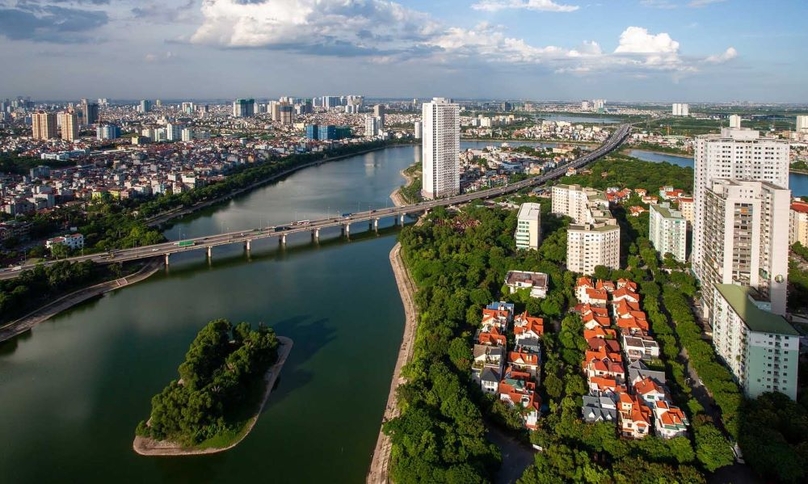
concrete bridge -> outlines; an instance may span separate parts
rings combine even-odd
[[[300,233],[311,233],[312,239],[319,240],[320,230],[331,227],[341,227],[343,236],[349,236],[352,225],[364,223],[372,230],[378,230],[380,219],[394,217],[397,224],[403,225],[406,216],[428,211],[435,207],[464,203],[477,199],[493,198],[525,188],[539,186],[550,181],[564,176],[569,168],[579,168],[588,164],[616,149],[624,142],[631,130],[630,125],[621,125],[605,143],[595,150],[571,162],[544,174],[521,181],[490,189],[468,193],[446,198],[421,202],[417,204],[358,212],[344,216],[315,220],[297,221],[286,224],[238,231],[146,246],[80,256],[63,259],[73,262],[91,260],[98,263],[110,263],[131,261],[156,257],[164,257],[167,265],[172,254],[183,252],[205,250],[208,257],[212,257],[214,247],[241,243],[248,252],[253,241],[270,238],[277,238],[280,244],[285,244],[288,235]],[[12,269],[0,269],[0,280],[16,277],[22,270],[34,268],[34,263]],[[46,265],[56,261],[47,261]]]

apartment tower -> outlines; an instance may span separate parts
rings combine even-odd
[[[63,121],[61,129],[61,136],[63,140],[72,142],[79,138],[79,119],[77,114],[74,110],[70,110],[63,113]]]
[[[50,113],[42,111],[32,114],[32,125],[33,131],[32,135],[34,139],[41,140],[45,140],[55,138],[57,137],[57,118],[56,113]]]
[[[713,181],[720,179],[729,180],[765,182],[774,186],[765,189],[768,194],[773,188],[788,189],[789,166],[789,146],[788,141],[760,137],[759,131],[739,128],[722,128],[720,134],[703,135],[696,138],[695,145],[694,213],[692,268],[703,287],[708,288],[706,279],[708,267],[705,258],[709,237],[714,238],[718,232],[729,233],[733,227],[723,227],[714,225],[722,223],[722,219],[706,220],[707,191],[713,188]],[[734,117],[730,124],[737,127],[740,123],[740,117]],[[769,272],[765,277],[769,279],[779,274],[786,275],[780,272],[774,273]],[[756,245],[762,241],[758,239],[751,239],[750,244]],[[788,213],[783,230],[788,233]],[[781,221],[770,221],[773,226],[780,226]],[[761,190],[746,186],[740,190]],[[774,280],[767,280],[766,285],[772,284]],[[731,253],[733,249],[729,247],[726,252]],[[742,196],[752,196],[749,192]]]
[[[450,196],[458,194],[460,190],[459,169],[460,122],[459,117],[459,105],[445,98],[433,98],[432,102],[424,103],[422,107],[423,131],[423,162],[422,166],[423,180],[422,194],[424,198],[431,199]]]

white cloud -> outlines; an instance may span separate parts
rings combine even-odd
[[[668,0],[641,0],[641,5],[648,7],[654,8],[667,9],[674,9],[678,7],[678,5],[672,3]]]
[[[559,4],[552,0],[481,0],[480,2],[472,5],[472,9],[486,11],[494,12],[505,9],[522,9],[555,12],[572,12],[578,10],[579,6]]]
[[[620,36],[618,47],[615,49],[615,53],[678,53],[679,43],[675,41],[666,33],[662,33],[655,35],[650,34],[647,29],[633,26],[627,28]]]
[[[345,55],[380,53],[408,48],[426,39],[435,32],[436,23],[426,14],[409,9],[395,3],[376,0],[353,1],[335,0],[291,0],[255,1],[245,4],[243,0],[204,0],[202,7],[203,22],[190,39],[192,43],[211,44],[229,47],[271,47],[295,49],[303,51],[314,50]]]
[[[697,8],[706,6],[711,4],[720,3],[725,1],[727,0],[691,0],[688,6]]]
[[[721,62],[734,56],[734,50],[712,58],[682,57],[679,52],[680,44],[665,33],[651,33],[645,28],[634,26],[626,28],[619,37],[617,48],[612,53],[604,52],[598,42],[586,41],[574,47],[532,45],[522,39],[509,36],[505,27],[482,23],[470,28],[442,24],[429,15],[384,0],[204,0],[202,7],[203,22],[190,38],[190,42],[228,48],[263,48],[289,51],[320,56],[345,57],[365,57],[370,63],[385,64],[415,60],[442,66],[484,64],[490,63],[541,66],[548,71],[580,74],[614,71],[634,75],[653,72],[676,72],[680,75],[695,72],[699,65]],[[534,0],[500,0],[500,3],[546,5],[556,3]]]
[[[739,52],[733,47],[729,47],[725,52],[719,55],[713,55],[706,58],[703,62],[717,64],[724,63],[737,57]]]

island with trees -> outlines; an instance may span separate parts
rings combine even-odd
[[[251,431],[266,402],[293,344],[291,339],[277,336],[272,329],[260,324],[256,330],[246,321],[235,325],[225,319],[217,319],[210,322],[198,333],[178,370],[180,379],[174,380],[152,399],[152,407],[149,419],[138,424],[133,449],[140,455],[190,455],[222,452],[235,446]]]

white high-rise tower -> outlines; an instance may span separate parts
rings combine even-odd
[[[695,219],[694,218],[692,265],[694,272],[703,285],[714,281],[706,281],[708,266],[722,263],[715,261],[709,261],[706,257],[708,240],[707,234],[720,230],[721,234],[730,231],[733,227],[716,226],[725,222],[715,219],[709,221],[706,212],[707,191],[713,188],[713,183],[720,179],[747,181],[767,182],[778,188],[788,189],[789,171],[789,146],[788,141],[760,137],[759,132],[753,130],[740,128],[722,128],[721,133],[696,137],[694,166],[695,170],[694,189]],[[748,242],[761,245],[761,239],[753,239]],[[780,274],[767,274],[770,279]],[[780,226],[780,222],[771,221],[773,225]]]
[[[444,98],[433,98],[432,102],[424,103],[422,108],[423,126],[423,163],[422,167],[423,179],[422,195],[426,198],[437,198],[458,194],[460,190],[459,175],[459,154],[460,142],[459,105]]]

